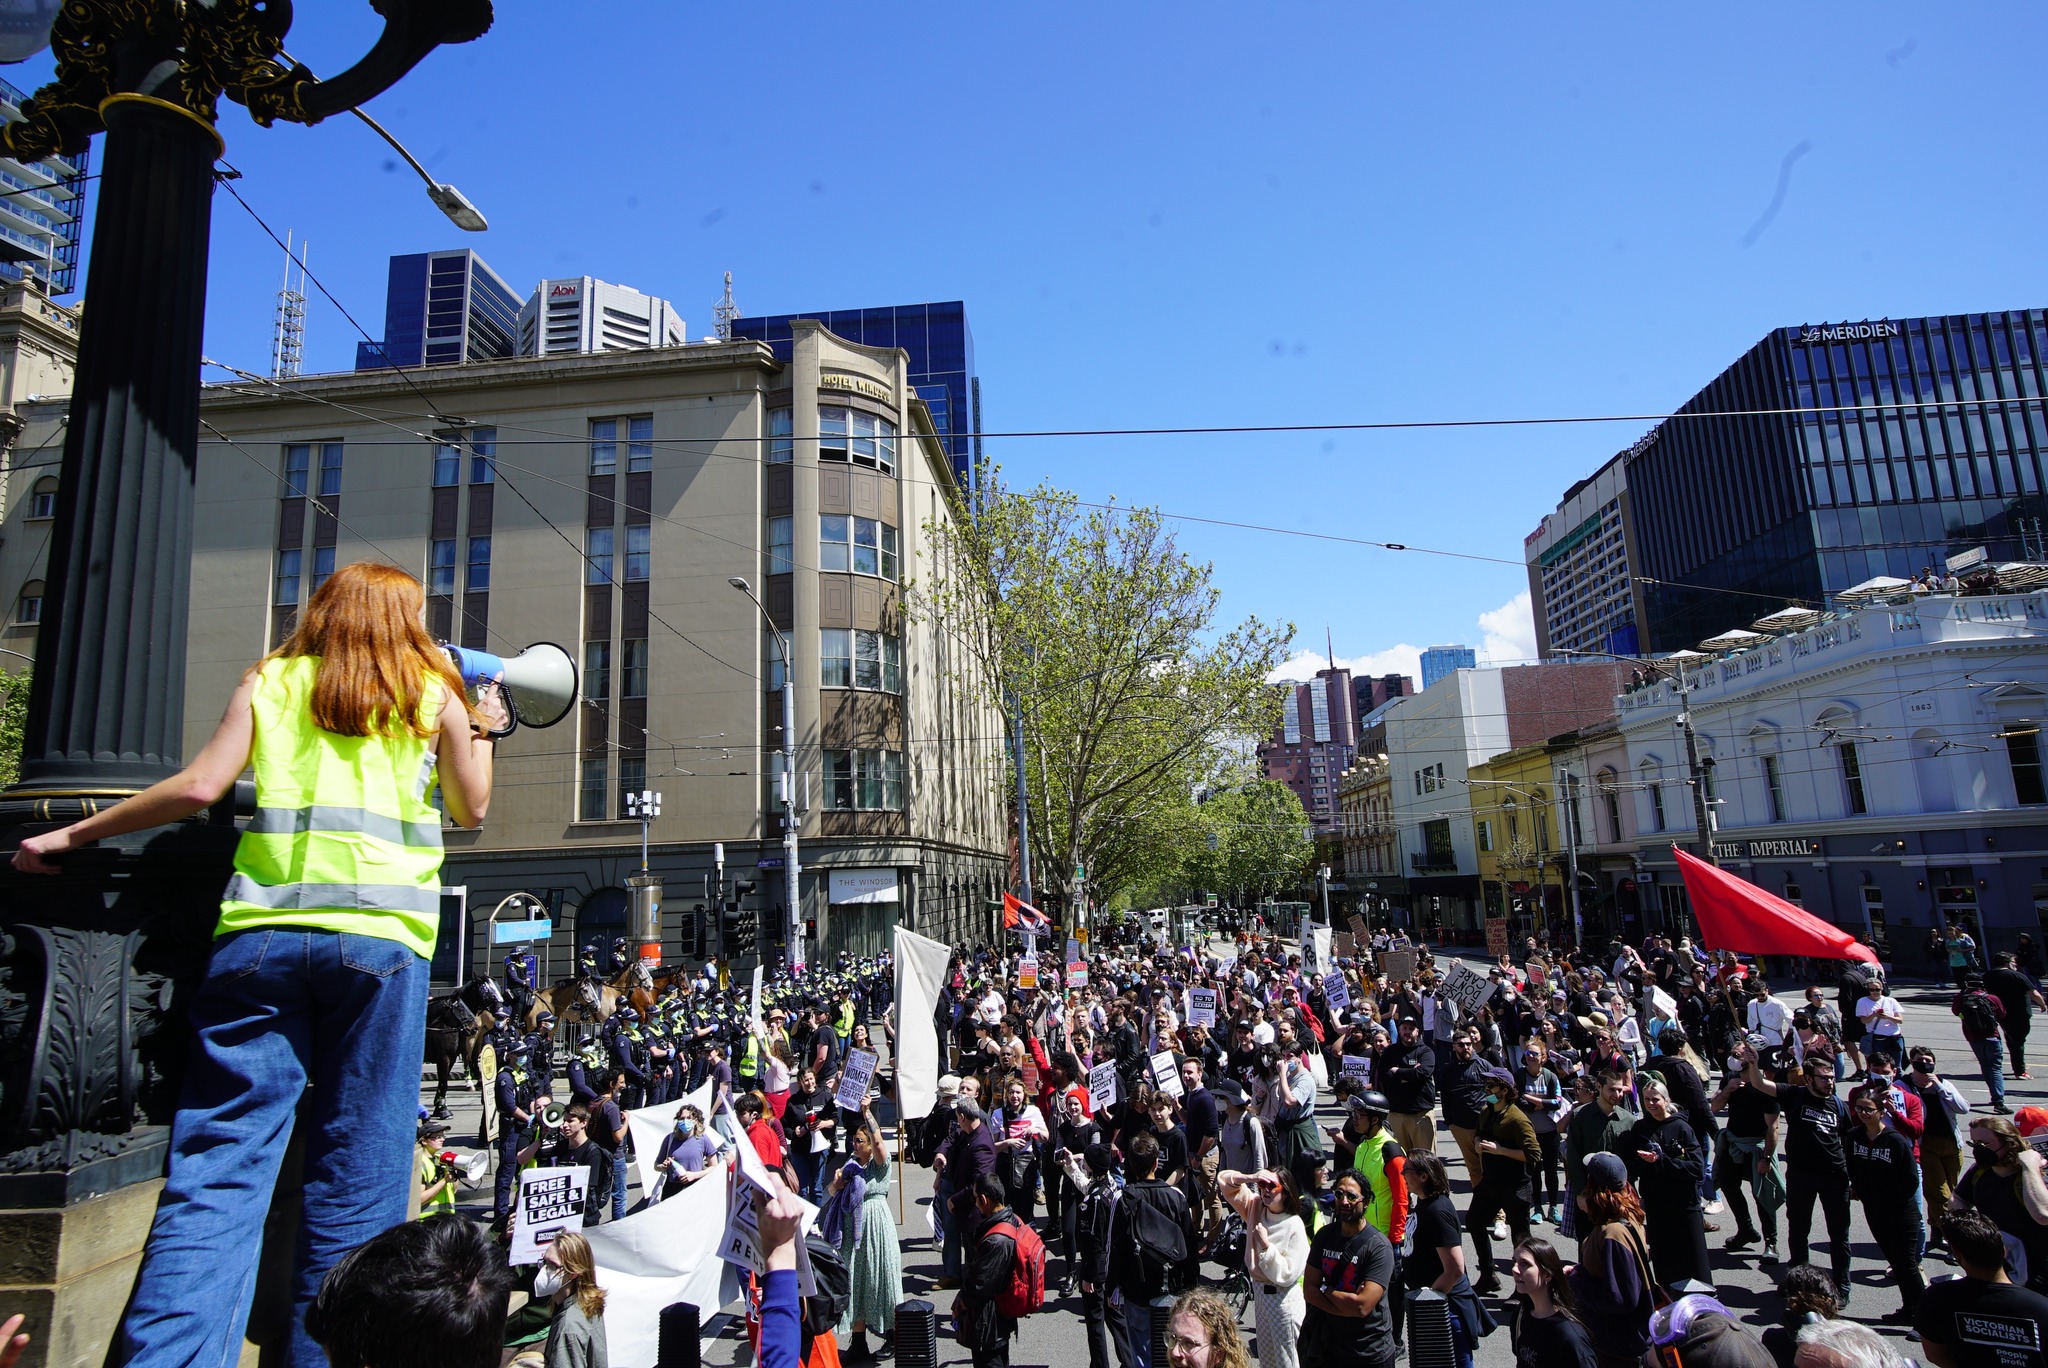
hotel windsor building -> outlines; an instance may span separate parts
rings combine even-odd
[[[394,561],[426,581],[430,629],[441,638],[511,656],[531,642],[555,642],[576,655],[585,695],[568,719],[548,730],[522,729],[500,744],[490,818],[480,831],[445,828],[445,884],[463,889],[470,935],[444,937],[437,978],[452,974],[451,942],[495,962],[483,921],[508,893],[533,893],[556,918],[546,970],[566,973],[577,945],[626,934],[627,878],[640,870],[641,827],[625,797],[646,788],[664,796],[649,833],[651,871],[663,880],[664,958],[678,959],[722,842],[726,880],[752,884],[740,903],[771,962],[785,937],[780,811],[773,778],[781,760],[781,687],[794,687],[802,899],[810,961],[883,950],[897,922],[955,944],[987,940],[1004,867],[1002,723],[948,625],[914,612],[911,584],[945,574],[927,527],[952,517],[953,468],[897,350],[859,346],[799,320],[787,362],[760,341],[715,341],[629,352],[513,358],[408,371],[374,370],[208,389],[203,404],[187,683],[186,754],[204,742],[239,674],[283,637],[298,610],[337,565],[364,558]],[[745,577],[788,640],[794,676],[785,681],[774,636],[732,577]]]

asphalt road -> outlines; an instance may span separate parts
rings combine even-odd
[[[1949,1011],[1952,989],[1932,983],[1893,984],[1893,991],[1905,1009],[1907,1042],[1932,1045],[1945,1074],[1980,1111],[1988,1109],[1988,1094],[1955,1017]],[[1718,1295],[1740,1318],[1760,1329],[1776,1322],[1778,1270],[1760,1267],[1754,1250],[1732,1255],[1719,1248],[1735,1227],[1731,1217],[1721,1214],[1722,1232],[1708,1235]],[[1050,1287],[1047,1308],[1025,1321],[1012,1348],[1012,1363],[1021,1368],[1079,1368],[1087,1362],[1087,1346],[1077,1298],[1055,1300]],[[929,1233],[926,1211],[932,1188],[930,1172],[906,1164],[901,1227],[906,1295],[929,1297],[943,1314],[952,1294],[929,1290],[939,1275],[939,1252]],[[1858,1205],[1852,1203],[1852,1250],[1856,1291],[1849,1315],[1894,1338],[1902,1332],[1876,1323],[1879,1316],[1898,1307],[1898,1299]],[[704,1342],[704,1363],[714,1368],[745,1364],[752,1358],[736,1324],[713,1322],[722,1332]],[[456,1112],[452,1140],[460,1145],[473,1140],[477,1113],[476,1093],[453,1086],[449,1102]],[[2048,1105],[2048,1067],[2042,1067],[2033,1081],[2008,1079],[2008,1106]],[[1478,1365],[1510,1365],[1513,1359],[1503,1315],[1503,1327],[1481,1342],[1476,1359]],[[1440,1127],[1437,1152],[1451,1170],[1461,1210],[1465,1188],[1462,1161],[1449,1135]],[[941,1333],[939,1364],[968,1364],[971,1356]],[[1957,1271],[1944,1257],[1931,1252],[1923,1271],[1930,1280]],[[486,1185],[462,1210],[487,1219],[490,1193]],[[1817,1209],[1814,1218],[1815,1255],[1824,1240],[1825,1226]],[[1800,986],[1778,982],[1781,997],[1796,1001]],[[1326,1107],[1325,1124],[1338,1124],[1338,1110]],[[1248,1342],[1252,1320],[1248,1310],[1244,1319]],[[1539,1225],[1536,1230],[1556,1238],[1553,1228]],[[1495,1250],[1503,1261],[1509,1251],[1503,1244]],[[1054,1257],[1051,1270],[1057,1278],[1061,1262]]]

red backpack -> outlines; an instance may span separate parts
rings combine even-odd
[[[1015,1253],[1008,1283],[997,1292],[994,1303],[999,1315],[1016,1320],[1042,1308],[1045,1297],[1046,1252],[1042,1239],[1028,1226],[1018,1222],[1005,1222],[990,1227],[988,1234],[1005,1234],[1014,1241]]]

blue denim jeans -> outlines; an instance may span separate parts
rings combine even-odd
[[[296,928],[258,928],[220,938],[189,1012],[196,1037],[172,1130],[169,1172],[115,1351],[117,1365],[232,1368],[239,1356],[257,1272],[263,1225],[303,1093],[307,1094],[302,1220],[294,1258],[294,1314],[288,1368],[326,1368],[326,1355],[304,1332],[303,1315],[327,1271],[349,1250],[405,1218],[412,1174],[429,963],[395,940]]]
[[[1995,1106],[2003,1105],[2005,1100],[2005,1081],[2003,1073],[2004,1052],[2002,1043],[1996,1036],[1990,1039],[1970,1041],[1971,1046],[1980,1065],[1983,1077],[1989,1091],[1991,1103]]]
[[[614,1221],[625,1218],[627,1209],[629,1157],[623,1144],[612,1155],[612,1214]]]

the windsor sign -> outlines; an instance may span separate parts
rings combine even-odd
[[[1819,856],[1822,852],[1820,840],[1808,838],[1793,838],[1714,843],[1715,859],[1726,860],[1757,859]]]

